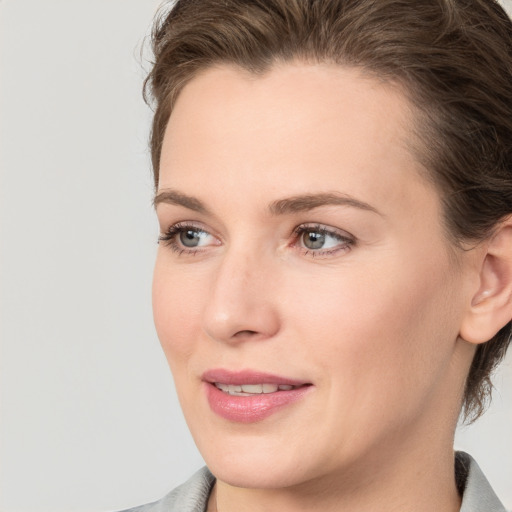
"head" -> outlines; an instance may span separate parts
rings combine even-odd
[[[211,127],[215,124],[214,107],[217,100],[225,107],[227,122],[237,117],[225,95],[230,94],[236,107],[258,126],[273,127],[280,135],[279,119],[306,124],[308,119],[327,119],[330,114],[314,103],[294,119],[292,113],[314,96],[331,98],[340,114],[340,133],[334,121],[319,122],[316,134],[300,134],[312,138],[328,125],[333,129],[315,142],[316,147],[326,144],[324,153],[311,156],[310,164],[330,151],[336,136],[352,145],[352,133],[373,137],[375,155],[390,145],[400,146],[400,161],[389,161],[389,182],[374,169],[366,180],[382,179],[382,193],[401,202],[405,193],[415,200],[401,204],[403,218],[409,210],[418,227],[425,221],[419,208],[432,214],[433,233],[424,232],[411,256],[431,258],[429,265],[418,264],[422,278],[416,283],[424,295],[409,300],[407,295],[392,297],[392,289],[375,287],[408,316],[402,318],[414,339],[420,331],[427,338],[461,339],[471,356],[459,395],[459,404],[469,419],[480,416],[491,391],[491,373],[504,356],[511,338],[510,303],[503,306],[493,320],[466,320],[462,330],[451,320],[469,316],[462,309],[476,309],[488,296],[467,291],[466,270],[485,264],[473,255],[496,243],[496,254],[506,246],[500,229],[512,214],[512,24],[500,6],[491,0],[368,1],[364,0],[181,0],[156,23],[153,37],[155,63],[145,86],[155,105],[151,144],[156,193],[174,188],[174,177],[190,191],[194,183],[215,194],[207,175],[184,176],[186,156],[202,151],[202,144],[213,132],[202,132],[200,114],[193,113],[194,103],[203,105]],[[259,277],[266,290],[257,288],[262,297],[279,297],[281,305],[297,299],[297,307],[320,316],[326,312],[326,303],[316,308],[301,302],[300,291],[286,285],[291,277],[277,273]],[[346,305],[341,286],[330,290],[328,310],[332,320],[348,311],[352,314],[350,329],[369,320],[394,323],[390,310],[378,310],[368,318]],[[233,190],[235,194],[247,193],[247,206],[264,183],[272,200],[275,189],[286,188],[290,176],[271,178],[256,167],[243,180],[253,188]],[[266,311],[263,298],[254,321],[257,325],[260,312],[265,317],[260,326],[240,325],[238,340],[256,333],[271,339],[279,330],[279,320]],[[229,236],[222,233],[224,220],[238,216],[234,205],[214,228],[200,228],[190,236],[203,237],[208,252],[220,251]],[[167,201],[202,215],[230,199],[225,197],[206,205],[175,194]],[[379,278],[367,268],[400,273],[399,267],[380,267],[370,259],[365,273],[352,272],[369,291]],[[323,231],[311,225],[307,237],[327,237],[333,246],[350,245],[350,235]],[[235,144],[236,120],[216,134],[220,154],[229,153],[229,143]],[[436,356],[429,348],[423,360],[434,372],[439,371],[453,348],[445,344]],[[167,338],[166,314],[159,304],[163,291],[157,283],[155,319],[161,338]],[[347,172],[339,176],[341,193],[357,191],[362,185]],[[404,347],[400,364],[420,365],[422,357],[414,359],[411,346]],[[356,168],[364,151],[365,142],[345,160]],[[283,118],[261,118],[266,104],[276,112],[283,104]],[[189,272],[189,264],[167,273],[157,266],[156,279],[172,279],[172,271]],[[353,206],[360,215],[375,215],[373,202]],[[415,282],[414,264],[404,274],[403,291]],[[222,339],[222,328],[208,304],[212,330]],[[198,144],[189,151],[178,149],[196,145],[192,132],[182,138],[188,116]],[[496,258],[487,259],[489,282],[502,270],[493,267]],[[236,170],[220,158],[211,167],[224,166],[227,180]],[[372,293],[359,297],[359,309],[372,303]],[[258,152],[273,151],[263,132],[253,139],[269,144]],[[332,168],[325,177],[331,190],[337,189]],[[410,168],[411,183],[405,172],[395,176],[390,169],[394,166],[398,169]],[[191,285],[198,286],[201,281],[201,271],[189,276]],[[230,356],[215,352],[218,361],[228,364]],[[272,208],[290,210],[286,203],[273,202]],[[218,296],[211,281],[203,292]],[[304,195],[303,189],[290,187],[291,196]],[[312,186],[306,172],[297,181]],[[357,369],[352,367],[346,378],[357,379]],[[364,118],[360,123],[354,105],[359,105]],[[390,121],[389,133],[382,135],[387,117]],[[216,276],[230,272],[220,266],[215,271]],[[376,349],[386,359],[386,344]],[[352,353],[355,362],[363,360],[362,353]],[[392,339],[396,333],[391,326],[385,333]],[[376,334],[375,326],[359,334]],[[407,388],[409,375],[404,373],[402,385]],[[426,311],[417,310],[428,297]],[[281,294],[286,290],[294,290],[294,297]],[[244,90],[252,101],[244,105]],[[394,378],[383,370],[381,378]],[[216,111],[217,119],[222,119],[223,110]],[[235,156],[243,145],[233,146]],[[290,211],[301,211],[299,202]],[[377,188],[369,196],[379,198]],[[433,246],[424,245],[430,235]],[[339,103],[336,99],[336,86],[340,92]],[[425,386],[425,396],[433,390]],[[314,289],[321,296],[322,288]]]
[[[215,64],[229,63],[260,77],[277,63],[299,60],[331,63],[356,68],[382,82],[398,84],[415,109],[414,138],[415,154],[438,189],[443,205],[443,218],[449,239],[456,245],[476,244],[492,235],[495,225],[512,213],[512,24],[499,4],[491,0],[434,0],[422,2],[399,2],[388,0],[378,2],[329,0],[321,2],[303,0],[243,1],[190,0],[179,2],[155,24],[153,37],[155,64],[146,82],[146,91],[154,101],[155,109],[151,141],[151,150],[155,187],[158,188],[161,150],[166,128],[175,103],[184,86],[201,72]],[[510,342],[512,327],[509,322],[487,342],[478,346],[466,383],[463,402],[466,419],[475,419],[482,414],[492,391],[491,374],[502,359]]]

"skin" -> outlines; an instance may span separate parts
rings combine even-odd
[[[209,510],[230,511],[326,511],[459,510],[460,502],[453,476],[453,436],[465,379],[475,346],[459,336],[479,285],[478,272],[482,257],[479,251],[459,251],[450,244],[443,228],[439,194],[409,148],[414,117],[411,107],[399,90],[362,76],[358,71],[329,65],[292,63],[276,66],[259,78],[228,65],[210,68],[192,80],[181,93],[170,118],[163,145],[156,209],[162,236],[175,224],[192,225],[202,236],[199,247],[188,253],[177,234],[160,243],[154,274],[153,301],[156,328],[171,369],[185,417],[199,449],[217,480]],[[261,421],[248,424],[232,423],[211,412],[201,380],[203,372],[212,368],[259,370],[313,383],[306,397]],[[331,204],[298,211],[273,212],[268,209],[275,201],[306,194],[332,194],[352,198],[367,205]],[[326,249],[310,249],[294,230],[301,225],[318,232],[318,225],[335,233],[326,237]],[[165,194],[171,190],[198,200],[190,203]]]

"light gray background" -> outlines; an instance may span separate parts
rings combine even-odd
[[[152,190],[146,142],[150,115],[139,94],[144,74],[138,52],[159,1],[147,0],[0,0],[0,178],[1,422],[0,511],[5,512],[96,512],[120,509],[159,498],[202,464],[180,414],[168,369],[153,329],[150,302],[151,271],[156,247],[157,229],[151,206]],[[459,433],[456,445],[473,453],[507,506],[512,508],[512,356],[495,380],[499,388],[490,412],[477,424]]]

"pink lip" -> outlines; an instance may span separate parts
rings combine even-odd
[[[309,383],[307,382],[280,376],[268,373],[250,370],[234,371],[223,369],[213,369],[205,372],[202,376],[202,380],[207,382],[214,383],[216,382],[233,385],[252,384],[259,384],[266,383],[270,384],[299,386],[307,384]]]
[[[233,422],[244,423],[252,423],[263,420],[284,407],[297,401],[311,390],[313,386],[306,382],[257,371],[246,370],[234,372],[221,369],[208,370],[202,375],[206,396],[212,411],[223,418]],[[301,386],[291,390],[248,396],[234,396],[222,391],[215,386],[215,382],[234,385],[253,384],[268,384]]]

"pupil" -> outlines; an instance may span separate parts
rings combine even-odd
[[[189,247],[195,247],[199,244],[200,236],[198,232],[190,230],[188,230],[180,233],[180,241],[184,246]]]
[[[304,234],[304,245],[309,249],[318,249],[322,248],[325,243],[325,235],[321,233],[313,232],[309,232]]]

